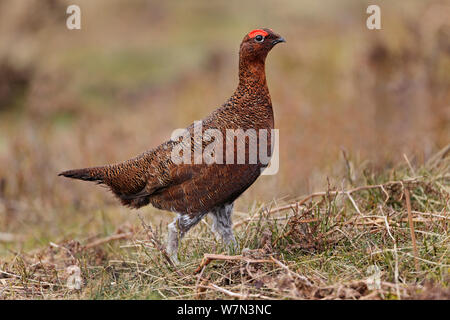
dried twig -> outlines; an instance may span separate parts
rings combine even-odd
[[[364,190],[377,189],[381,189],[383,193],[387,196],[387,200],[389,196],[385,188],[387,186],[399,184],[403,186],[404,184],[417,182],[420,177],[414,177],[416,178],[407,179],[400,181],[390,181],[384,184],[374,185],[362,186],[348,190],[334,191],[319,192],[313,193],[307,196],[301,200],[294,203],[272,209],[268,212],[271,214],[283,211],[290,209],[294,209],[299,206],[303,205],[310,200],[317,197],[321,197],[331,195],[351,195],[352,193]],[[351,202],[355,205],[355,203]]]
[[[303,283],[309,287],[312,287],[313,285],[306,277],[292,271],[285,265],[283,263],[271,256],[271,260],[286,271],[287,271],[290,277],[294,276],[301,280]]]
[[[244,294],[236,293],[226,289],[220,287],[214,284],[211,284],[207,286],[199,286],[202,288],[208,289],[212,289],[220,292],[232,297],[241,299],[256,298],[271,300],[274,298],[272,298],[258,294]]]
[[[354,207],[358,213],[358,214],[362,215],[362,214],[357,205],[350,192],[347,192],[346,194],[349,199]]]
[[[25,280],[32,282],[34,282],[35,285],[44,285],[56,287],[62,287],[62,285],[39,280],[31,279],[32,278],[28,278]],[[23,277],[19,275],[14,274],[0,269],[0,274],[2,274],[15,278],[19,279],[23,279]]]
[[[78,261],[77,260],[73,254],[73,252],[67,248],[61,245],[56,244],[52,242],[49,242],[49,245],[52,247],[65,250],[71,257],[74,261]]]
[[[233,255],[235,256],[216,254],[204,254],[204,256],[199,266],[194,272],[194,274],[195,274],[199,273],[202,269],[214,260],[233,261],[244,261],[248,263],[268,263],[272,262],[271,260],[259,259],[253,259],[245,257],[241,255]]]
[[[416,174],[415,171],[410,162],[406,154],[403,154],[403,156],[405,160],[406,161],[409,168],[413,176],[417,175]]]
[[[90,249],[97,246],[101,245],[108,242],[123,239],[128,238],[132,236],[133,234],[133,232],[129,232],[125,233],[122,233],[116,234],[100,239],[97,240],[90,243],[85,246],[84,245],[84,249]]]

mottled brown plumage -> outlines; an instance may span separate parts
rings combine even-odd
[[[175,164],[171,158],[171,150],[177,142],[170,140],[130,160],[117,164],[98,167],[66,171],[59,175],[71,178],[97,182],[108,186],[124,205],[134,208],[138,208],[150,203],[156,208],[176,212],[180,215],[175,225],[183,234],[206,214],[211,213],[216,216],[216,229],[225,239],[231,222],[230,215],[233,202],[257,179],[265,165],[259,161],[255,164]],[[239,84],[233,95],[219,108],[202,121],[203,131],[211,128],[220,130],[226,138],[226,129],[266,129],[270,131],[274,126],[273,110],[265,75],[265,60],[268,53],[274,45],[285,40],[270,29],[257,29],[246,35],[241,44],[239,54]],[[177,245],[173,243],[170,249],[170,234],[169,237],[169,251],[176,250]],[[186,129],[194,136],[194,124]],[[233,241],[232,232],[226,241]],[[270,133],[269,131],[268,147],[270,155]],[[178,238],[171,240],[178,242]]]

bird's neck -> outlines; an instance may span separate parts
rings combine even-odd
[[[239,87],[243,88],[263,89],[268,91],[267,87],[265,71],[265,63],[264,59],[260,59],[250,60],[241,58],[239,61]]]

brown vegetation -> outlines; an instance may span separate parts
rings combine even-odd
[[[84,19],[80,32],[65,29],[65,1],[0,1],[0,219],[0,298],[23,298],[255,298],[374,299],[435,298],[448,299],[448,224],[449,186],[448,147],[450,132],[450,80],[449,5],[444,1],[382,2],[382,31],[369,31],[365,26],[367,4],[359,1],[299,1],[283,0],[271,3],[232,1],[226,3],[187,1],[178,3],[154,1],[80,0]],[[244,33],[257,27],[271,27],[286,38],[287,45],[271,53],[266,75],[274,107],[276,129],[280,129],[280,173],[263,177],[236,202],[235,227],[243,257],[210,262],[194,275],[205,254],[223,254],[223,248],[210,237],[207,223],[197,226],[181,249],[182,264],[174,270],[154,243],[165,241],[165,224],[173,218],[172,214],[147,207],[140,211],[145,222],[153,227],[153,240],[135,213],[120,206],[105,190],[58,179],[56,174],[65,169],[123,161],[167,139],[174,128],[183,128],[194,120],[201,119],[228,97],[237,84],[237,50]],[[66,288],[68,266],[79,266],[84,283],[80,291]],[[375,265],[381,269],[381,288],[374,290],[367,288],[368,268]],[[405,190],[409,190],[411,207],[408,211]]]

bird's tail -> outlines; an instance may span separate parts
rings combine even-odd
[[[92,181],[100,183],[103,183],[105,178],[105,167],[94,167],[92,168],[87,168],[71,170],[65,171],[60,173],[58,176],[63,176],[69,178],[82,180],[87,181]]]
[[[113,193],[121,200],[122,204],[135,208],[138,208],[149,203],[148,192],[144,189],[147,183],[145,176],[146,167],[141,165],[137,160],[133,159],[122,163],[98,167],[71,170],[60,173],[59,176],[60,176],[87,181],[91,181],[108,186]]]

